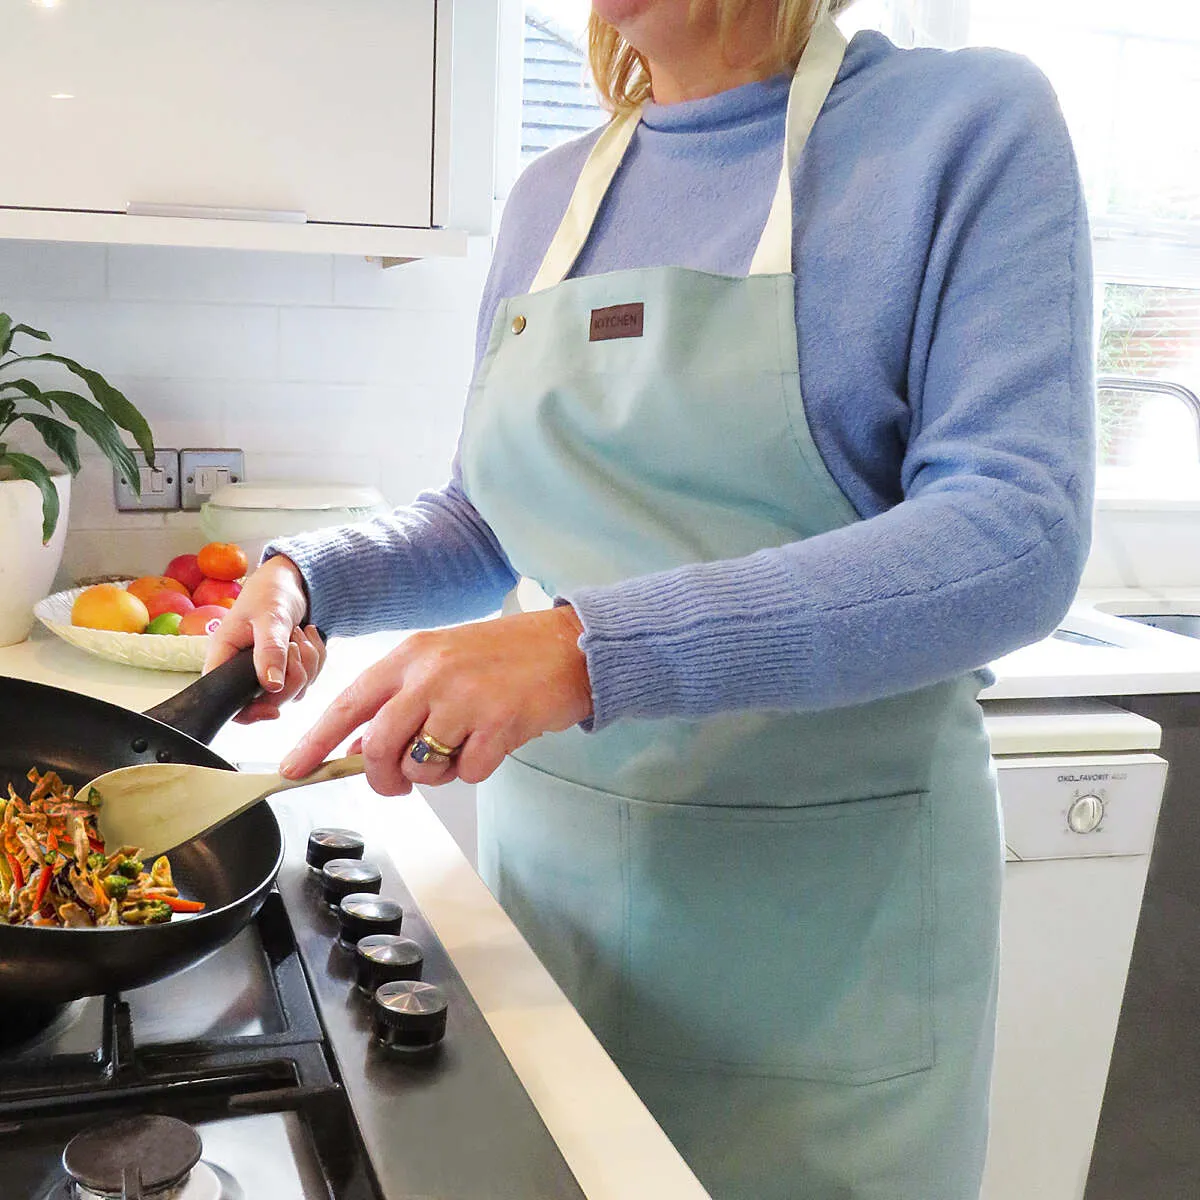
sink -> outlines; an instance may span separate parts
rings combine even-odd
[[[1114,648],[1119,648],[1117,643],[1091,635],[1064,628],[1058,628],[1052,633],[1051,637],[1056,640],[1089,647]]]
[[[1122,613],[1121,618],[1169,632],[1195,638],[1200,638],[1200,614],[1162,613],[1141,614],[1131,613]]]

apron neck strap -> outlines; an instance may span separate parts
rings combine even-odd
[[[748,275],[783,274],[792,272],[793,236],[793,203],[791,183],[792,170],[798,161],[841,66],[847,43],[834,21],[826,15],[814,26],[792,81],[789,93],[783,160],[775,194],[765,225],[749,269]]]
[[[783,159],[776,191],[764,229],[751,263],[749,274],[789,273],[792,268],[792,216],[791,169],[798,160],[840,68],[847,42],[828,14],[823,16],[815,25],[798,64],[789,91]],[[641,117],[641,105],[614,117],[596,141],[584,165],[562,219],[529,290],[535,293],[563,282],[585,245],[603,200],[615,176]]]

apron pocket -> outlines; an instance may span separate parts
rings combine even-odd
[[[622,1038],[632,1057],[647,1063],[850,1083],[870,1083],[931,1067],[932,883],[929,795],[919,792],[790,809],[728,808],[629,801],[628,806],[628,976]]]

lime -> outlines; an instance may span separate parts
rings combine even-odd
[[[182,618],[179,613],[167,611],[160,614],[150,621],[146,628],[145,632],[151,634],[179,635]]]

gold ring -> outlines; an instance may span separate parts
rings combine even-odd
[[[460,748],[459,746],[450,746],[437,739],[426,730],[422,730],[419,737],[434,753],[449,758],[457,754]]]
[[[457,754],[459,747],[448,746],[432,736],[427,731],[422,731],[411,743],[409,749],[409,755],[416,762],[422,764],[430,763],[437,764],[443,764],[448,762]]]

